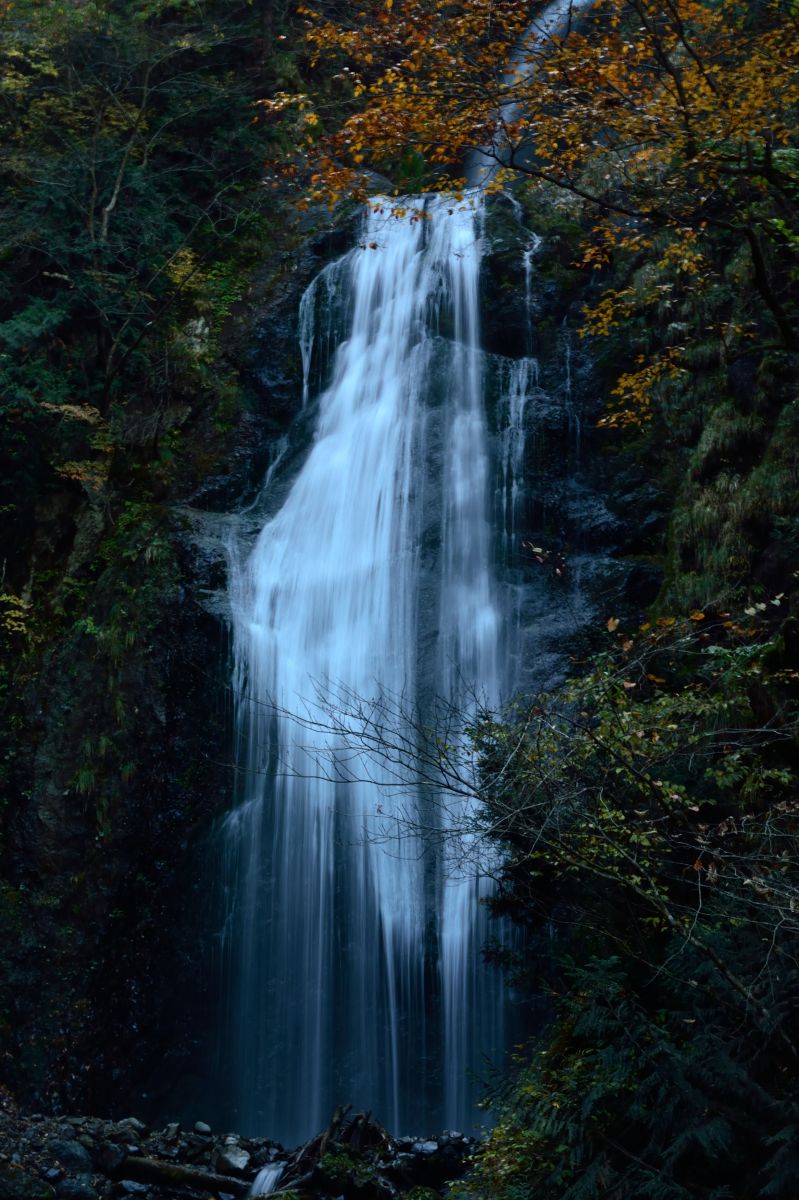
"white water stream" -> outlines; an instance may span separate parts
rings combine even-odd
[[[507,127],[513,124],[524,110],[523,98],[524,88],[540,67],[542,50],[546,54],[557,41],[566,36],[582,13],[592,7],[596,0],[552,0],[538,12],[519,41],[502,76],[500,94],[507,97],[498,107],[499,124],[494,137],[488,145],[471,153],[467,162],[467,178],[470,186],[485,186],[496,174],[501,164],[508,162]],[[528,145],[534,141],[534,131],[530,131]]]
[[[342,701],[375,703],[375,720],[383,720],[382,708],[415,710],[421,694],[439,694],[469,714],[477,694],[495,702],[503,682],[498,664],[500,617],[493,576],[488,453],[478,336],[478,286],[482,200],[476,192],[458,206],[448,196],[417,201],[416,219],[395,219],[387,208],[369,213],[361,246],[324,271],[303,303],[301,334],[306,383],[316,340],[339,341],[328,388],[319,399],[314,443],[281,508],[265,526],[250,556],[234,560],[232,595],[241,800],[226,822],[226,889],[230,904],[226,943],[232,1002],[228,1049],[237,1125],[294,1143],[323,1127],[337,1102],[368,1108],[395,1131],[473,1125],[475,1089],[484,1056],[502,1052],[504,1008],[500,973],[480,960],[487,927],[478,899],[488,886],[457,866],[456,852],[427,844],[421,827],[469,819],[466,810],[441,809],[402,763],[354,760],[345,738],[326,731],[324,709],[346,726]],[[412,742],[415,731],[400,720],[399,734]]]
[[[231,1124],[294,1145],[322,1128],[340,1102],[370,1110],[396,1133],[474,1127],[486,1057],[498,1062],[505,1047],[507,1006],[500,972],[481,961],[488,925],[481,901],[492,888],[476,869],[471,839],[428,836],[470,824],[469,801],[446,804],[408,768],[418,730],[413,721],[437,695],[467,718],[481,700],[493,704],[513,687],[511,638],[522,607],[496,584],[495,562],[513,553],[524,465],[526,404],[536,385],[536,363],[528,357],[509,366],[500,397],[496,464],[490,462],[479,338],[478,290],[483,197],[475,190],[460,205],[447,195],[404,201],[412,216],[395,220],[388,200],[368,213],[359,247],[321,272],[306,293],[299,318],[305,406],[315,404],[320,361],[333,367],[318,404],[313,445],[278,511],[267,521],[251,553],[233,544],[231,576],[240,794],[225,827],[225,888],[229,907],[223,943],[230,1003],[225,1050]],[[560,36],[589,0],[553,0],[520,43],[505,76],[509,88],[534,72],[534,45]],[[376,757],[353,752],[351,728],[398,740],[402,749]],[[485,184],[504,157],[501,142],[472,157],[471,180]],[[500,112],[509,121],[518,110],[510,99]],[[529,306],[531,243],[525,262]]]
[[[255,1197],[271,1195],[275,1190],[285,1170],[285,1163],[271,1163],[261,1168],[249,1190],[249,1195]]]

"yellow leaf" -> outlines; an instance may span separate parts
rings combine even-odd
[[[610,633],[615,632],[619,625],[619,619],[612,617],[607,620],[607,628]]]

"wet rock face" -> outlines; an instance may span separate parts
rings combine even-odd
[[[529,213],[509,194],[490,200],[486,212],[481,280],[483,365],[487,415],[498,470],[494,486],[500,579],[516,597],[515,629],[507,651],[518,660],[517,689],[530,692],[558,685],[567,668],[569,655],[584,653],[611,613],[636,615],[657,596],[661,576],[654,561],[663,527],[652,485],[641,465],[625,459],[614,436],[598,428],[608,386],[594,348],[580,333],[584,306],[591,298],[591,274],[573,267],[580,231],[568,213]]]
[[[186,1131],[175,1122],[153,1132],[135,1118],[114,1122],[81,1116],[58,1120],[37,1115],[23,1116],[7,1107],[0,1117],[0,1200],[198,1200],[212,1196],[232,1200],[249,1195],[281,1194],[289,1198],[361,1200],[437,1200],[446,1194],[450,1182],[464,1174],[474,1141],[452,1131],[433,1138],[393,1138],[365,1114],[337,1113],[327,1131],[293,1153],[264,1138],[246,1138],[230,1133],[220,1134],[202,1120]]]
[[[359,217],[314,232],[294,250],[264,264],[253,281],[251,293],[231,335],[227,350],[238,366],[246,400],[232,438],[224,471],[210,474],[187,492],[186,499],[191,506],[206,510],[229,511],[253,498],[260,486],[275,441],[288,431],[302,405],[303,370],[299,341],[299,307],[305,289],[326,264],[345,254],[356,241]]]
[[[193,1014],[202,1002],[207,971],[208,885],[196,868],[206,830],[228,799],[225,759],[229,744],[224,701],[226,649],[222,628],[196,601],[204,581],[187,551],[157,594],[157,622],[127,650],[115,684],[121,716],[119,722],[108,712],[109,666],[95,638],[72,630],[50,648],[38,678],[30,686],[30,710],[36,714],[37,732],[22,745],[17,763],[19,799],[7,809],[4,887],[0,892],[0,1006],[10,1024],[1,1077],[25,1103],[57,1111],[84,1105],[106,1112],[112,1103],[138,1103],[154,1061],[178,1064],[193,1053]],[[114,755],[104,761],[89,799],[75,787],[84,744],[94,745],[114,726]],[[56,1157],[66,1169],[89,1169],[73,1137],[65,1137]],[[103,575],[93,591],[95,620],[100,627],[106,594],[109,609],[117,597]],[[128,783],[114,791],[124,762],[130,763]],[[174,1004],[175,988],[183,989],[188,1010]]]

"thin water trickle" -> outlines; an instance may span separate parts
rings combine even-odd
[[[502,561],[511,562],[518,548],[518,515],[523,493],[524,461],[526,442],[526,406],[531,393],[538,385],[538,364],[534,358],[522,358],[509,361],[503,371],[502,388],[499,404],[499,446],[498,519],[501,530]]]

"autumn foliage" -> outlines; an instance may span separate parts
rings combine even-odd
[[[749,351],[753,343],[795,353],[799,340],[792,290],[799,261],[799,152],[795,133],[799,91],[799,13],[785,0],[752,5],[736,0],[603,0],[566,14],[556,33],[546,24],[547,8],[539,9],[540,23],[523,0],[470,0],[444,5],[431,0],[372,0],[356,7],[304,7],[312,81],[322,65],[328,79],[333,63],[337,92],[278,97],[266,103],[273,111],[300,106],[310,163],[310,200],[367,196],[371,169],[388,175],[399,190],[464,187],[475,150],[494,165],[482,184],[495,189],[518,177],[563,190],[583,203],[587,237],[580,253],[585,267],[604,268],[620,250],[646,253],[653,259],[652,302],[677,280],[704,287],[742,245],[749,260],[749,284],[757,293],[763,317],[758,329],[721,324],[715,331],[727,356]],[[679,371],[679,345],[620,380],[611,425],[645,419],[654,383]],[[591,333],[603,335],[625,316],[632,299],[623,291],[607,296],[588,322]]]

